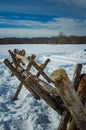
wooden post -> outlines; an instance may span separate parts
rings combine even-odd
[[[74,91],[77,91],[80,80],[82,67],[82,64],[77,63],[75,67],[75,68],[72,81],[74,89],[76,90]],[[69,119],[68,126],[67,130],[78,130],[76,123],[75,124],[74,119],[71,119],[71,122]]]
[[[29,65],[28,63],[26,70],[29,71],[31,69],[32,65],[33,62],[36,56],[34,55],[32,55],[29,61]]]
[[[11,50],[8,50],[8,51],[10,54],[12,59],[15,66],[16,67],[17,67],[21,64],[20,63],[21,60],[16,58],[16,53],[15,55],[12,51],[11,53]],[[17,100],[17,98],[21,90],[23,85],[20,83],[16,92],[12,100]],[[12,72],[12,77],[14,75]]]
[[[80,129],[81,130],[86,130],[86,111],[82,104],[78,95],[75,91],[72,84],[67,75],[64,69],[58,69],[60,70],[55,70],[53,73],[52,71],[51,78],[55,86],[56,87],[59,94],[64,103],[64,104],[70,113],[75,122]]]
[[[12,59],[15,66],[16,67],[18,67],[20,63],[20,60],[16,60],[16,55],[12,52],[10,51],[12,50],[8,50],[8,51],[10,54]]]
[[[14,96],[12,100],[14,101],[18,99],[17,98],[23,86],[23,85],[24,84],[20,83]]]
[[[33,61],[32,65],[33,63],[33,65],[44,78],[50,83],[51,83],[51,79],[43,72],[43,70],[37,65],[38,64]]]
[[[43,65],[42,65],[41,69],[44,70],[44,69],[50,61],[50,59],[47,59]],[[38,78],[40,75],[39,71],[36,75]]]
[[[78,129],[76,124],[75,123],[74,119],[70,119],[72,120],[68,122],[67,129],[65,130],[81,130],[79,129]]]
[[[80,78],[80,82],[78,86],[78,90],[77,91],[80,96],[81,100],[83,105],[85,106],[86,100],[86,74],[82,74]]]
[[[72,129],[73,130],[73,129],[75,130],[77,130],[77,129],[74,129],[75,125],[76,125],[74,121],[72,121],[70,122],[70,120],[69,120],[71,118],[70,115],[68,111],[65,111],[63,112],[61,121],[61,120],[58,128],[58,130],[68,130],[69,129],[69,130]],[[77,89],[78,88],[78,85],[80,80],[81,67],[82,68],[82,65],[81,64],[76,64],[76,66],[75,66],[75,70],[73,75],[73,81],[72,82],[73,82],[73,87],[74,87],[74,89]],[[67,128],[67,125],[70,124],[69,127]],[[70,122],[70,123],[67,122]],[[71,128],[71,127],[73,127]],[[74,123],[74,124],[73,123]],[[72,128],[73,128],[73,129]]]
[[[77,63],[75,69],[73,76],[73,80],[72,83],[73,81],[73,86],[77,92],[78,85],[80,81],[80,76],[82,68],[82,64]]]
[[[58,129],[59,130],[66,130],[67,128],[67,124],[69,120],[70,116],[70,113],[68,111],[64,111],[62,115]]]

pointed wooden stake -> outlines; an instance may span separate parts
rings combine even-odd
[[[12,100],[14,101],[17,100],[19,94],[23,86],[23,84],[21,82],[18,87]]]
[[[78,85],[80,81],[80,76],[82,68],[82,64],[77,63],[75,69],[73,76],[73,81],[72,79],[73,85],[73,86],[77,92]]]

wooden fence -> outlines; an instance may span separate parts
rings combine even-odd
[[[13,51],[9,50],[8,51],[12,59],[12,61],[10,61],[7,59],[4,60],[5,65],[12,71],[12,76],[14,75],[19,79],[20,83],[13,97],[13,100],[16,100],[21,90],[23,85],[25,86],[27,90],[29,90],[34,97],[35,98],[39,100],[42,99],[59,114],[62,116],[58,129],[59,130],[86,130],[86,109],[85,105],[86,101],[86,74],[81,74],[82,65],[80,64],[76,64],[75,70],[73,75],[73,79],[71,82],[67,75],[64,69],[54,70],[56,71],[52,72],[50,77],[48,77],[46,73],[44,71],[45,67],[47,66],[50,61],[50,59],[45,59],[47,60],[43,63],[39,63],[36,61],[35,60],[36,56],[34,55],[33,55],[26,57],[25,55],[25,51],[23,50],[14,49]],[[36,69],[37,73],[35,75],[31,72],[31,68],[33,67]],[[24,60],[28,62],[27,66],[24,62],[23,62]],[[43,76],[44,80],[40,78],[40,75]],[[51,84],[51,85],[49,84],[50,82]],[[54,88],[53,86],[54,84]]]

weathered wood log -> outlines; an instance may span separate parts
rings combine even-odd
[[[41,86],[48,92],[49,92],[50,95],[56,100],[58,100],[57,96],[59,96],[56,90],[57,89],[53,87],[47,83],[40,79],[36,77],[34,77],[36,81],[38,81]],[[18,87],[16,92],[15,93],[14,98],[13,96],[13,100],[17,100],[19,94],[22,88],[23,84],[21,82]],[[60,98],[59,100],[61,100]]]
[[[75,69],[73,75],[72,84],[73,82],[73,86],[75,90],[76,91],[77,91],[80,80],[82,67],[82,64],[77,63],[75,67]],[[71,119],[71,122],[69,119],[69,123],[67,124],[69,124],[67,130],[77,130],[77,127],[74,121],[74,119]],[[71,117],[70,116],[70,118],[71,118]]]
[[[43,70],[37,65],[38,64],[33,61],[32,65],[33,63],[33,65],[44,78],[50,83],[51,83],[51,79],[43,72]]]
[[[49,93],[54,93],[55,94],[56,93],[55,89],[50,86],[46,83],[40,80],[39,79],[40,84],[43,84],[41,85],[45,87],[46,90],[47,88],[47,91],[51,92]],[[13,100],[17,100],[17,98],[22,88],[23,84],[20,83],[15,94],[13,98]],[[47,59],[44,64],[43,64],[41,69],[43,70],[46,66],[50,60],[48,59]],[[32,68],[31,67],[31,63],[30,66],[25,69],[28,71],[28,69]],[[38,78],[40,75],[39,71],[36,75]],[[32,59],[33,61],[35,57],[32,57],[31,60],[30,64],[32,61]],[[22,57],[19,55],[18,55],[18,56]],[[49,88],[46,87],[47,85],[48,87]]]
[[[19,50],[15,48],[13,51],[14,54],[18,54],[24,56],[25,56],[26,53],[24,49],[20,50]]]
[[[82,74],[80,78],[80,83],[79,83],[77,92],[79,93],[81,100],[83,105],[85,106],[86,100],[86,74]]]
[[[23,60],[26,61],[30,61],[31,60],[31,56],[26,57],[19,54],[16,54],[16,58],[19,59],[23,61]],[[36,61],[35,61],[39,67],[43,65],[42,64]]]
[[[82,65],[80,64],[76,64],[75,69],[73,76],[73,78],[72,83],[73,81],[73,86],[76,90],[78,87],[77,88],[78,85],[80,80],[80,76]],[[67,128],[67,125],[69,121],[70,123],[69,119],[71,118],[69,112],[68,111],[64,111],[63,115],[62,113],[62,118],[59,125],[58,130],[66,130]],[[69,130],[72,129],[70,127],[73,126],[74,126],[73,129],[75,126],[76,125],[74,121],[72,122],[71,122],[69,127],[68,127]],[[74,122],[74,125],[73,124]],[[76,130],[77,130],[77,129],[76,128]]]
[[[14,101],[17,100],[19,94],[23,86],[23,85],[24,84],[20,83],[14,95],[12,100]]]
[[[10,62],[8,61],[10,60],[5,59],[4,63],[8,66],[8,67],[16,76],[29,91],[31,91],[32,95],[33,89],[34,91],[34,92],[41,96],[41,98],[45,100],[45,102],[49,105],[56,111],[60,114],[62,114],[64,110],[64,107],[63,107],[57,103],[55,99],[54,100],[53,96],[50,95],[49,92],[48,92],[42,87],[41,86],[34,77],[31,77],[30,73],[26,71],[24,71],[21,67],[17,68],[17,71],[16,68],[13,66],[12,66]]]
[[[73,87],[74,87],[76,91],[78,91],[79,83],[81,79],[81,76],[82,64],[78,64],[80,63],[76,64],[75,70],[73,76]],[[79,130],[76,125],[76,124],[72,118],[71,123],[69,120],[69,124],[68,122],[69,126],[67,130]],[[82,102],[84,106],[84,102],[82,100]],[[82,99],[82,98],[81,97],[81,99]]]
[[[29,71],[31,69],[32,65],[33,62],[36,56],[34,55],[32,55],[29,61],[29,64],[27,66],[27,71]]]
[[[41,86],[34,78],[30,77],[27,81],[30,85],[31,83],[32,88],[34,88],[34,89],[42,98],[43,99],[44,99],[46,103],[50,106],[56,111],[60,114],[62,114],[64,110],[65,109],[58,104],[57,103],[55,99],[49,94],[49,91],[48,93],[45,89],[44,90],[42,86],[41,88]]]
[[[13,100],[16,100],[22,88],[23,84],[21,83],[20,83],[15,94],[13,98]],[[32,65],[32,61],[34,60],[36,56],[34,55],[32,55],[29,60],[30,60],[30,61],[26,69],[28,70],[26,71],[29,71]],[[21,59],[22,56],[17,54],[16,57]],[[39,98],[36,99],[40,99],[40,97],[38,96]],[[11,52],[10,51],[10,53],[11,53]],[[13,57],[13,59],[14,59],[14,58]],[[37,96],[36,95],[36,97],[37,97]]]
[[[69,120],[70,116],[70,113],[68,111],[64,111],[62,115],[58,129],[59,130],[66,130],[67,128],[67,124]]]
[[[21,59],[16,58],[16,54],[14,53],[10,50],[8,50],[9,53],[12,59],[12,63],[14,63],[15,67],[16,67],[20,66],[20,62],[23,66],[24,64]]]
[[[75,74],[74,78],[75,76],[75,83],[74,81],[75,85],[74,84],[75,88],[79,94],[79,95],[81,99],[82,104],[85,106],[86,100],[86,74],[81,74],[80,76],[82,65],[81,64],[77,64],[76,67],[74,75]],[[67,130],[78,130],[78,129],[73,119],[72,120],[69,124],[70,124]]]
[[[8,50],[9,53],[15,66],[18,67],[18,66],[20,62],[16,60],[15,56],[12,51],[11,53],[11,50]]]
[[[47,59],[43,65],[42,64],[41,68],[43,71],[44,69],[50,61],[50,59]],[[36,75],[38,78],[40,75],[39,71]]]
[[[26,57],[18,54],[16,54],[16,58],[27,61],[30,60],[30,56]]]
[[[15,55],[9,50],[10,55],[11,54],[11,56],[15,64],[15,66],[17,66],[16,63],[17,62],[16,58],[21,60],[26,60],[30,62],[28,64],[26,70],[29,71],[32,66],[32,63],[34,60],[36,56],[35,55],[32,55],[31,57],[26,57],[19,54],[17,54],[17,52],[15,53]],[[19,84],[18,88],[13,98],[13,100],[16,100],[21,90],[21,89],[23,85],[21,85],[21,83]],[[46,60],[44,64],[40,64],[38,62],[36,62],[38,66],[39,65],[39,67],[41,67],[42,70],[45,68],[48,63],[50,61],[49,59]],[[40,76],[40,73],[39,72],[37,73],[37,77],[39,77]],[[17,57],[15,58],[15,57]]]
[[[16,100],[22,88],[23,84],[21,83],[20,83],[15,94],[13,98],[13,100]],[[30,60],[29,64],[27,66],[26,70],[29,71],[32,65],[32,61],[34,60],[36,56],[34,55],[33,55],[29,58],[31,59],[28,58],[27,60]],[[16,57],[20,59],[25,57],[22,56],[17,54]],[[39,94],[38,96],[39,98],[37,99],[40,99]]]
[[[12,100],[14,101],[18,99],[17,98],[23,86],[23,84],[21,82],[18,87]]]
[[[15,58],[15,54],[10,50],[8,50],[9,53],[12,59],[12,64],[14,64],[16,68],[17,67],[20,65],[20,60],[18,60]],[[14,76],[13,72],[11,75],[12,76]]]
[[[65,130],[79,130],[81,129],[77,128],[77,126],[74,120],[75,119],[71,119],[71,120],[72,121],[68,122],[67,129]]]
[[[75,122],[80,129],[81,130],[85,130],[86,128],[86,111],[82,104],[78,95],[76,91],[75,93],[75,91],[72,84],[67,75],[64,69],[61,69],[57,70],[53,72],[52,71],[51,78],[55,86],[56,87],[59,94],[64,103],[64,104],[70,113]]]
[[[18,68],[13,67],[11,63],[10,63],[8,59],[5,59],[4,62],[7,67],[17,76],[19,76],[19,80],[20,80],[22,84],[26,86],[27,90],[29,90],[33,96],[37,99],[40,99],[40,97],[33,89],[32,87],[31,89],[30,85],[28,85],[24,82],[23,84],[22,77],[21,79],[20,74],[18,70],[15,70]],[[22,71],[22,68],[20,68],[20,71]],[[29,73],[29,72],[28,71],[28,73]],[[25,80],[25,79],[24,78],[24,80]]]
[[[34,77],[35,80],[38,81],[41,86],[48,92],[52,95],[54,95],[58,96],[58,94],[56,90],[57,89],[53,87],[46,82],[42,80],[37,77]]]
[[[73,86],[77,92],[78,85],[80,81],[80,76],[82,68],[82,64],[77,63],[75,69],[73,76],[73,81],[72,79],[73,85]]]
[[[20,59],[16,59],[16,53],[17,53],[17,50],[16,49],[14,49],[14,53],[13,52],[11,52],[11,50],[8,50],[9,53],[9,52],[13,61],[12,63],[14,63],[15,67],[18,67],[20,64],[21,61]],[[17,98],[22,88],[23,85],[20,83],[17,90],[12,100],[17,100]],[[11,76],[15,75],[12,73]],[[16,53],[15,53],[16,52]],[[15,53],[15,54],[14,53]]]
[[[43,70],[49,62],[50,60],[51,59],[47,59],[44,64],[39,64],[38,62],[34,62],[34,60],[36,56],[34,55],[31,56],[30,59],[28,59],[17,54],[16,57],[20,59],[23,58],[28,60],[29,62],[28,66],[27,67],[28,72],[29,71],[32,65],[38,70],[38,73],[36,75],[38,78],[40,75],[40,74],[49,82],[51,82],[50,78],[43,72]]]

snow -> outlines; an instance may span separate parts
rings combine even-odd
[[[3,60],[6,58],[10,58],[8,51],[9,49],[12,50],[16,48],[19,49],[25,49],[26,51],[26,55],[36,54],[36,60],[42,62],[42,63],[48,58],[50,58],[51,61],[47,66],[45,70],[46,74],[47,73],[48,77],[52,71],[59,68],[64,68],[66,71],[71,81],[72,79],[72,78],[76,63],[82,63],[83,67],[82,72],[85,73],[86,73],[86,45],[44,45],[40,44],[42,45],[0,45],[0,130],[57,130],[58,124],[59,126],[60,116],[56,112],[45,103],[45,101],[41,100],[37,100],[26,90],[24,86],[23,87],[19,95],[18,100],[14,101],[11,100],[16,90],[19,83],[19,82],[16,77],[12,77],[10,76],[11,74],[10,70],[4,65]]]

